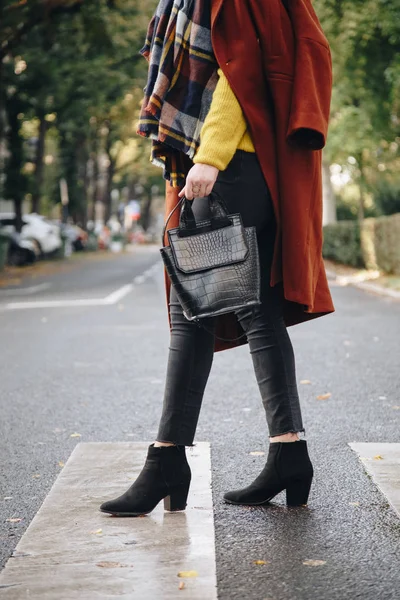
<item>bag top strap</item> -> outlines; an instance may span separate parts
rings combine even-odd
[[[174,208],[169,214],[164,225],[162,234],[161,245],[163,248],[165,245],[165,236],[168,224],[171,218],[174,213],[183,203],[186,199],[184,195]]]
[[[168,224],[172,216],[177,209],[182,205],[182,210],[180,216],[179,227],[183,229],[190,229],[195,230],[196,226],[196,222],[191,205],[192,201],[188,200],[184,195],[169,214],[163,229],[161,245],[165,246],[165,236]],[[209,206],[211,218],[211,222],[215,224],[219,222],[223,223],[227,226],[228,222],[228,209],[222,197],[221,197],[214,189],[208,197]]]

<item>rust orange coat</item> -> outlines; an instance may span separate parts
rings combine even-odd
[[[270,282],[273,287],[283,281],[285,320],[288,326],[330,313],[334,310],[322,258],[322,184],[321,151],[326,142],[332,85],[331,57],[329,47],[310,0],[289,0],[287,10],[282,0],[212,0],[212,41],[216,57],[242,107],[264,175],[272,195],[277,226],[275,248]],[[240,335],[242,330],[234,314],[228,314],[217,318],[217,335],[230,338]],[[178,189],[167,185],[166,214],[178,203]],[[215,341],[215,352],[245,343],[246,337],[237,342]],[[168,227],[176,227],[178,215],[175,214]],[[170,283],[166,274],[166,292],[169,299]]]

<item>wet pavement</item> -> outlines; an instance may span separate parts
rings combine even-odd
[[[297,371],[308,442],[316,473],[308,508],[286,509],[283,494],[268,508],[253,509],[222,504],[222,492],[250,482],[264,464],[268,438],[264,416],[247,347],[216,353],[199,424],[196,440],[210,442],[218,597],[223,600],[348,600],[398,600],[400,596],[400,519],[348,443],[391,443],[400,441],[400,389],[399,372],[400,302],[373,296],[351,287],[332,287],[337,313],[290,329],[297,360]],[[155,438],[161,406],[169,341],[162,268],[157,249],[149,247],[127,255],[91,261],[64,274],[38,278],[34,285],[51,284],[29,294],[29,301],[66,300],[65,307],[6,310],[6,303],[26,301],[26,293],[0,294],[1,410],[0,431],[0,547],[3,566],[41,505],[78,442],[142,442]],[[109,305],[69,306],[69,300],[103,298],[131,283],[132,287],[124,297]],[[177,598],[183,597],[186,590],[177,590]]]
[[[132,484],[132,480],[139,474],[147,453],[147,443],[122,442],[118,443],[80,443],[75,448],[52,489],[0,576],[0,587],[2,598],[13,600],[27,597],[37,600],[67,600],[87,598],[160,598],[174,600],[180,591],[193,600],[216,599],[214,535],[210,473],[210,451],[208,443],[201,443],[187,453],[193,476],[193,482],[190,497],[186,511],[164,512],[162,503],[147,517],[135,519],[119,519],[99,512],[99,505],[106,499],[115,498]]]

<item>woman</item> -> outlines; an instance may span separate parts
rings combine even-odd
[[[270,434],[269,456],[263,471],[247,488],[225,493],[224,500],[232,504],[263,505],[285,489],[289,506],[307,504],[313,473],[306,442],[298,436],[304,431],[297,389],[293,351],[286,327],[334,311],[322,260],[322,212],[321,151],[326,139],[332,81],[330,50],[309,0],[161,0],[151,23],[146,45],[142,52],[149,59],[149,75],[138,133],[153,138],[152,161],[163,166],[167,185],[167,214],[184,194],[192,203],[196,219],[208,218],[207,196],[214,190],[224,198],[230,213],[240,212],[245,226],[256,225],[261,273],[261,304],[253,318],[248,309],[206,321],[207,330],[187,321],[166,275],[171,338],[163,410],[156,442],[150,445],[145,466],[130,489],[117,499],[103,503],[101,510],[115,515],[134,516],[148,513],[163,499],[166,510],[185,509],[191,475],[184,449],[192,444],[214,352],[248,342]],[[244,332],[246,337],[229,342]],[[169,227],[178,225],[175,218]]]

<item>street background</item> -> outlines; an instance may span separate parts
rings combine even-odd
[[[268,509],[251,509],[223,504],[222,492],[250,482],[263,466],[266,456],[249,454],[268,450],[266,424],[247,346],[216,354],[199,424],[197,441],[211,441],[219,599],[285,600],[357,598],[387,600],[398,599],[400,521],[367,474],[348,442],[398,442],[399,420],[398,340],[400,333],[400,304],[390,299],[369,295],[352,287],[340,287],[331,282],[337,313],[291,329],[297,360],[297,372],[308,442],[316,473],[308,509],[287,510],[281,497]],[[110,306],[8,310],[4,309],[9,302],[26,301],[16,289],[12,297],[0,295],[0,315],[2,375],[0,438],[1,472],[1,561],[5,563],[78,441],[152,441],[156,434],[162,401],[169,338],[161,261],[156,246],[140,246],[130,253],[97,259],[86,257],[65,274],[45,276],[50,288],[30,295],[30,301],[101,297],[137,278],[132,291],[122,301]],[[305,566],[307,560],[325,561],[321,566]],[[253,560],[265,560],[269,563],[258,567]],[[9,518],[23,519],[17,523],[5,522]],[[331,393],[325,401],[316,398]]]
[[[162,267],[159,250],[164,204],[162,171],[149,163],[150,142],[136,135],[136,122],[146,80],[147,63],[139,54],[156,1],[128,0],[5,0],[0,7],[0,568],[5,564],[79,441],[152,441],[156,435],[162,402],[169,338]],[[399,442],[400,418],[399,346],[400,326],[400,8],[398,0],[314,0],[313,5],[331,45],[334,79],[329,139],[323,155],[324,199],[324,255],[329,269],[336,314],[291,328],[308,443],[316,474],[308,509],[287,510],[280,497],[268,510],[224,505],[222,493],[249,483],[264,465],[268,439],[264,415],[247,346],[216,354],[196,438],[211,443],[218,593],[221,600],[400,600],[400,520],[348,444],[352,442]]]

